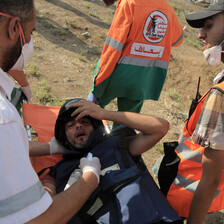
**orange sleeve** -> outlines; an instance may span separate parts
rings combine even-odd
[[[179,22],[174,10],[172,10],[173,12],[172,28],[172,47],[176,47],[180,45],[183,41],[184,40],[183,29],[180,23]]]
[[[110,76],[114,69],[118,61],[121,56],[123,47],[126,41],[131,27],[132,21],[132,15],[130,7],[128,1],[124,0],[125,1],[121,1],[117,8],[112,24],[108,33],[107,39],[102,52],[100,60],[100,69],[95,80],[95,84],[96,86],[106,79],[106,78]]]

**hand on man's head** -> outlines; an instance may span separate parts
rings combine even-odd
[[[72,104],[68,107],[77,107],[77,109],[70,115],[73,117],[77,116],[76,119],[77,120],[82,118],[86,116],[89,116],[95,119],[99,120],[103,120],[104,118],[104,114],[105,110],[96,104],[92,102],[85,100],[80,100],[79,102]]]

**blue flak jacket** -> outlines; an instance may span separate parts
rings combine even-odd
[[[158,223],[162,220],[169,223],[181,219],[169,204],[161,192],[148,171],[140,155],[139,157],[132,158],[128,152],[125,137],[135,135],[135,131],[124,126],[120,126],[108,136],[104,137],[102,133],[100,133],[101,137],[93,138],[90,144],[92,148],[87,149],[95,156],[99,158],[101,163],[101,169],[100,184],[83,207],[68,223],[71,224],[86,224],[91,223],[114,224],[139,224]],[[56,187],[57,193],[62,192],[71,174],[78,166],[83,153],[73,151],[69,151],[62,156],[65,158],[55,165],[56,171]],[[96,134],[99,135],[100,130],[95,130]]]

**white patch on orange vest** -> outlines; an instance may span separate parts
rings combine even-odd
[[[156,58],[154,57],[161,58],[163,56],[164,48],[163,46],[156,46],[147,44],[137,43],[133,43],[133,44],[131,48],[130,54],[143,56],[150,57]]]
[[[161,42],[165,35],[167,30],[168,24],[168,20],[165,14],[161,12],[156,10],[151,13],[146,20],[143,31],[144,38],[149,42],[152,43],[157,43]]]

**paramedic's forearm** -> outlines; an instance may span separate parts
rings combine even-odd
[[[51,206],[41,215],[34,219],[27,223],[30,224],[58,224],[67,223],[80,209],[87,200],[98,185],[98,181],[96,177],[96,175],[91,172],[87,172],[75,183],[67,190],[58,194],[57,195],[53,197],[53,202]]]
[[[136,130],[140,131],[145,134],[154,134],[162,131],[165,125],[166,129],[169,128],[169,122],[165,119],[153,116],[146,115],[129,112],[120,112],[110,111],[104,110],[104,114],[103,117],[104,120],[108,120],[125,125],[130,128],[136,129]],[[164,129],[164,132],[167,133],[167,130]]]
[[[108,120],[125,125],[130,128],[136,129],[141,132],[148,135],[158,133],[164,132],[164,135],[168,130],[169,126],[169,122],[164,119],[152,116],[135,113],[129,112],[118,112],[106,110],[97,106],[97,105],[92,102],[86,101],[87,100],[82,100],[78,102],[71,105],[69,106],[72,107],[77,107],[77,108],[72,114],[72,116],[76,116],[77,120],[83,118],[81,117],[89,116],[94,118],[98,120]]]
[[[39,156],[50,155],[50,147],[48,143],[44,142],[34,142],[30,141],[29,144],[29,153],[30,157]]]
[[[141,132],[137,137],[131,138],[129,140],[129,153],[133,156],[137,156],[145,152],[151,148],[168,132],[169,128],[169,122],[161,118],[145,115],[128,112],[121,112],[105,111],[105,120],[109,120],[114,121],[117,123],[123,124],[127,126],[128,127],[135,129]]]
[[[191,204],[189,215],[188,224],[201,224],[203,221],[208,211],[213,199],[215,195],[222,176],[222,172],[224,168],[224,162],[223,164],[224,156],[224,151],[220,150],[215,150],[208,148],[209,149],[205,149],[202,160],[202,176],[195,193]]]

